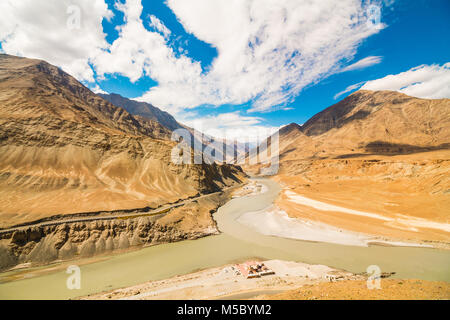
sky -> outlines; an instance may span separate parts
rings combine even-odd
[[[446,0],[319,0],[80,0],[1,0],[0,50],[5,53],[45,60],[62,68],[95,92],[117,93],[129,98],[150,103],[172,114],[180,121],[214,136],[255,137],[257,131],[273,132],[282,126],[294,122],[302,124],[315,114],[359,89],[376,90],[394,90],[418,97],[429,98],[450,98],[450,1]]]

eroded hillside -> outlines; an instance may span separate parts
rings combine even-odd
[[[450,99],[429,100],[416,98],[389,91],[358,91],[336,104],[317,114],[303,125],[292,124],[281,129],[279,137],[280,170],[275,178],[283,184],[284,188],[277,205],[293,217],[326,223],[347,230],[383,236],[389,238],[406,239],[414,241],[434,240],[446,243],[450,241],[450,175]],[[322,209],[315,203],[316,208],[306,204],[297,195],[327,204],[368,213],[368,216]],[[248,172],[258,172],[261,166],[246,166]],[[379,215],[380,219],[370,218],[372,213]]]
[[[171,162],[171,151],[175,144],[170,138],[170,130],[153,120],[133,116],[123,109],[115,106],[93,93],[65,72],[43,61],[0,55],[0,228],[57,214],[152,207],[190,197],[200,193],[208,193],[239,182],[243,175],[239,168],[215,165],[178,165]]]

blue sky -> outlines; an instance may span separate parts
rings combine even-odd
[[[277,128],[292,122],[302,123],[318,112],[342,99],[359,88],[397,90],[408,94],[426,98],[449,98],[450,50],[450,0],[367,0],[360,3],[352,0],[332,1],[320,1],[310,4],[300,1],[293,7],[289,1],[253,0],[230,1],[210,0],[193,0],[188,2],[179,0],[90,0],[47,0],[34,9],[34,2],[13,5],[13,0],[5,0],[0,6],[11,18],[0,23],[0,50],[7,53],[44,59],[63,68],[95,91],[100,92],[118,93],[126,97],[153,103],[190,125],[196,126],[195,120],[202,119],[208,129],[229,129],[257,127]],[[74,28],[63,28],[59,34],[45,15],[53,14],[53,23],[67,26],[67,20],[79,7],[80,23]],[[370,5],[380,9],[381,16],[376,30],[366,27]],[[42,18],[29,15],[42,9]],[[77,8],[69,9],[73,2]]]
[[[450,2],[445,0],[418,0],[412,1],[403,0],[394,2],[391,6],[382,8],[381,22],[388,26],[363,42],[355,56],[354,61],[370,56],[382,56],[382,62],[378,64],[367,68],[334,75],[308,87],[299,94],[294,101],[286,105],[286,111],[282,110],[266,113],[254,113],[253,115],[263,118],[270,125],[279,126],[292,122],[302,123],[318,112],[344,98],[356,89],[334,100],[334,95],[355,83],[381,78],[389,74],[396,74],[423,64],[442,64],[450,61],[450,36],[445,36],[445,30],[450,30]],[[210,45],[197,39],[186,32],[172,11],[165,5],[163,1],[153,0],[144,4],[143,16],[150,14],[157,16],[174,34],[173,47],[181,46],[187,50],[187,55],[200,62],[203,70],[207,70],[213,60],[217,55],[217,51]],[[100,86],[106,91],[118,93],[129,98],[139,97],[157,83],[149,78],[144,78],[136,83],[132,83],[125,78],[120,77],[110,77],[105,81],[99,81]],[[218,114],[238,110],[249,110],[251,102],[234,106],[228,104],[215,108],[201,106],[195,109],[200,114]],[[108,35],[109,43],[116,39],[118,35],[114,30],[115,25],[123,21],[123,15],[118,11],[114,9],[114,1],[108,0],[108,6],[117,16],[110,23],[105,20],[104,24],[104,30]],[[178,41],[175,37],[182,37]]]
[[[355,90],[341,96],[336,101],[334,98],[335,94],[354,84],[370,80],[378,79],[390,74],[397,74],[423,64],[443,64],[450,61],[450,37],[448,33],[450,29],[450,1],[432,0],[418,0],[410,1],[397,1],[389,8],[383,10],[382,21],[387,27],[369,38],[361,45],[355,58],[355,62],[367,56],[382,56],[382,63],[363,69],[334,75],[307,89],[301,93],[291,105],[296,109],[275,115],[274,120],[279,124],[284,123],[293,117],[301,123],[307,120],[316,113],[342,99]]]

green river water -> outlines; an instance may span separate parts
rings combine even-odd
[[[81,275],[81,289],[69,290],[66,286],[67,274],[61,269],[32,278],[0,283],[0,299],[66,299],[121,287],[129,286],[152,280],[159,280],[182,274],[186,274],[201,269],[242,261],[251,258],[290,260],[314,264],[322,264],[352,272],[364,272],[369,265],[378,265],[382,271],[396,271],[395,277],[450,281],[450,251],[430,248],[373,246],[368,247],[348,246],[326,243],[309,242],[262,235],[236,222],[237,218],[244,213],[264,209],[271,205],[280,191],[279,185],[271,180],[259,179],[257,180],[267,186],[268,191],[262,194],[232,199],[218,210],[214,217],[222,234],[195,240],[159,245],[121,254],[112,255],[98,262],[85,264],[80,261]],[[13,271],[0,275],[3,279],[19,271]],[[77,264],[76,260],[71,264]]]

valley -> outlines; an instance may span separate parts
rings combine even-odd
[[[170,155],[177,142],[171,140],[171,130],[154,119],[135,116],[99,97],[64,71],[43,61],[16,57],[0,54],[0,269],[4,270],[23,263],[46,264],[62,259],[100,254],[117,249],[196,238],[217,232],[210,214],[229,197],[226,192],[218,192],[242,183],[247,177],[238,166],[223,164],[174,164]],[[198,197],[180,207],[168,207],[171,213],[152,216],[147,213],[170,204],[177,204]],[[26,226],[19,230],[13,226]],[[202,196],[212,194],[211,198]]]
[[[113,291],[123,292],[123,294],[112,294],[117,298],[132,296],[142,287],[141,293],[148,292],[146,297],[152,299],[156,284],[161,289],[175,282],[163,280],[175,277],[177,285],[183,284],[195,291],[195,287],[199,285],[211,286],[210,297],[220,294],[223,290],[216,278],[205,277],[199,282],[189,283],[193,276],[189,274],[203,269],[207,273],[220,271],[230,265],[251,260],[282,260],[282,264],[290,262],[303,262],[303,268],[319,264],[326,270],[335,269],[348,275],[364,273],[369,265],[378,265],[383,272],[395,272],[394,277],[398,279],[419,279],[431,281],[449,281],[447,266],[450,262],[450,255],[448,250],[409,246],[389,246],[371,245],[367,247],[319,242],[304,241],[261,234],[253,229],[237,222],[238,217],[248,212],[261,211],[272,205],[281,190],[277,183],[268,179],[258,179],[257,183],[264,185],[263,192],[234,198],[218,209],[214,216],[220,234],[199,239],[162,244],[124,253],[100,256],[95,260],[87,258],[62,262],[43,268],[30,268],[3,273],[0,278],[0,297],[5,298],[33,299],[39,297],[47,299],[58,298],[64,299],[90,295],[105,292],[92,297],[105,297]],[[251,288],[255,291],[266,289],[285,290],[295,288],[311,282],[306,277],[298,278],[289,285],[283,283],[274,286],[273,282],[283,273],[279,273],[260,285],[252,283]],[[65,271],[67,266],[74,263],[80,266],[82,277],[81,290],[69,290],[65,285],[67,275]],[[245,281],[229,287],[229,294],[242,292],[247,286]],[[40,293],[36,288],[40,287],[45,283],[47,290]],[[322,274],[315,279],[321,282],[325,280]],[[180,294],[193,294],[189,290]]]
[[[448,285],[435,296],[435,281],[450,281],[449,177],[450,99],[418,99],[397,92],[360,90],[314,116],[302,125],[294,123],[280,128],[277,152],[279,169],[273,176],[264,177],[266,165],[253,162],[247,145],[243,147],[244,163],[231,162],[174,163],[172,156],[178,141],[173,139],[173,130],[186,129],[190,138],[203,148],[196,153],[204,160],[203,149],[207,143],[201,133],[178,122],[174,117],[150,104],[134,101],[118,95],[97,95],[64,71],[43,61],[0,54],[0,272],[0,299],[69,299],[76,298],[115,299],[191,298],[204,299],[227,297],[250,298],[270,293],[274,294],[309,286],[325,286],[333,273],[342,274],[351,287],[366,279],[368,266],[375,265],[396,279],[419,279],[431,296],[448,298]],[[276,274],[260,280],[233,277],[231,270],[235,266],[249,261],[260,261],[272,266]],[[66,288],[67,268],[72,265],[80,266],[83,284],[79,291]],[[268,149],[272,144],[273,136],[267,139]]]
[[[449,240],[450,176],[450,150],[448,146],[450,139],[450,99],[439,99],[431,100],[414,98],[400,93],[389,91],[375,92],[360,90],[314,116],[303,125],[293,123],[279,130],[279,173],[272,178],[281,184],[284,190],[275,205],[290,217],[314,223],[322,223],[343,230],[413,242],[424,242],[439,247],[448,247]],[[247,164],[242,167],[248,172],[257,174],[264,166]],[[318,201],[325,203],[320,206],[307,205]],[[349,214],[349,210],[364,212],[366,214]]]

